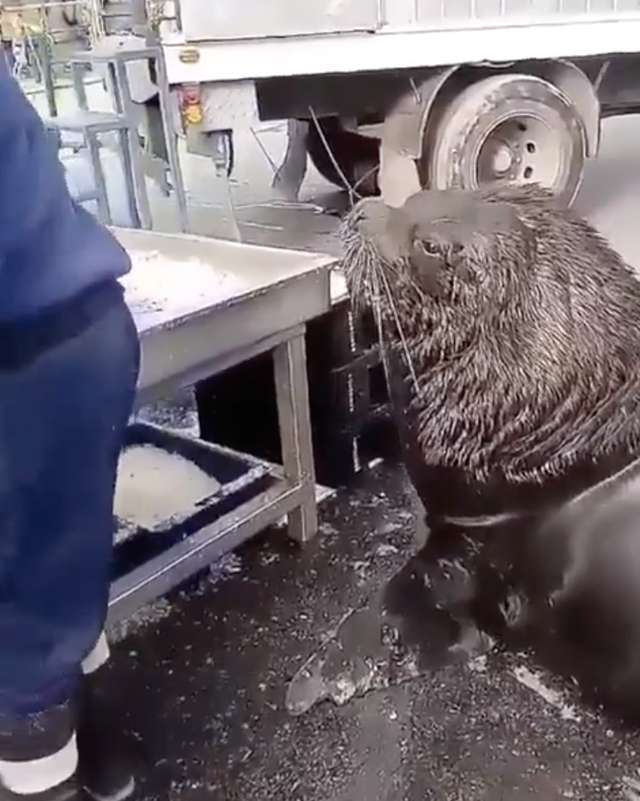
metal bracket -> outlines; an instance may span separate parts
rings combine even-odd
[[[284,158],[273,179],[272,187],[276,195],[283,200],[294,202],[298,200],[300,190],[307,171],[307,139],[309,126],[308,122],[292,119],[287,124],[287,148]]]

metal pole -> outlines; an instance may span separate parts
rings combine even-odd
[[[132,28],[134,34],[147,36],[148,30],[148,20],[146,8],[146,0],[131,0],[130,4]]]
[[[84,65],[79,63],[71,63],[71,71],[74,89],[79,111],[88,111],[88,102],[84,80]]]
[[[180,228],[181,232],[189,232],[189,220],[186,195],[175,133],[173,127],[171,113],[171,98],[165,65],[164,54],[161,47],[157,45],[155,61],[161,116],[173,186],[175,192]]]
[[[50,117],[56,117],[58,113],[52,62],[50,56],[50,50],[45,39],[43,37],[40,41],[41,62],[43,73],[43,81],[45,89]]]
[[[119,113],[124,114],[127,119],[129,126],[125,137],[120,138],[122,149],[123,162],[125,173],[132,177],[134,188],[134,195],[133,200],[137,207],[141,224],[144,229],[152,230],[152,222],[144,172],[140,157],[140,149],[137,136],[137,128],[134,121],[133,104],[126,65],[118,60],[109,65],[113,69],[114,77],[114,84],[118,91],[118,97],[116,102],[119,106]]]
[[[102,164],[99,144],[96,133],[87,130],[86,135],[86,142],[89,152],[93,171],[98,209],[98,216],[103,225],[112,225],[111,213],[106,185],[106,181]]]

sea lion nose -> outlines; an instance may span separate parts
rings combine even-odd
[[[355,225],[358,231],[364,235],[372,236],[383,232],[388,218],[389,210],[382,200],[378,198],[366,198],[358,203],[354,208],[352,212]]]

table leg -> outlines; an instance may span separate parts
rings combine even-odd
[[[88,111],[88,102],[84,80],[84,69],[85,65],[77,63],[72,63],[71,68],[72,79],[77,103],[79,111]]]
[[[275,382],[283,462],[286,478],[293,484],[303,484],[302,500],[299,507],[293,510],[288,517],[289,536],[301,544],[313,538],[317,531],[317,511],[315,493],[315,477],[311,431],[304,334],[300,334],[274,349]]]
[[[105,176],[101,159],[100,148],[99,142],[96,134],[91,131],[87,131],[86,136],[86,141],[91,161],[95,186],[98,211],[98,218],[103,225],[112,225],[112,220]]]
[[[121,130],[118,132],[121,154],[121,159],[126,187],[131,224],[133,228],[142,228],[141,205],[138,200],[139,196],[140,188],[136,183],[132,158],[131,151],[137,144],[130,141],[136,136],[135,131],[127,130]],[[152,228],[148,217],[145,221],[147,229]]]

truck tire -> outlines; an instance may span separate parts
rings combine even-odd
[[[351,188],[355,188],[359,195],[364,196],[377,195],[379,191],[377,179],[379,164],[379,140],[354,133],[343,128],[338,119],[333,118],[320,119],[320,125],[327,143],[335,159]],[[311,160],[318,171],[326,180],[342,189],[346,188],[343,179],[338,173],[328,153],[324,142],[313,121],[310,121],[307,139],[307,151]]]
[[[584,125],[576,110],[566,96],[548,81],[525,74],[509,74],[489,77],[467,87],[451,101],[426,137],[424,158],[429,186],[438,189],[458,188],[472,190],[495,184],[517,184],[538,183],[548,188],[568,206],[573,202],[582,181],[586,148]]]

